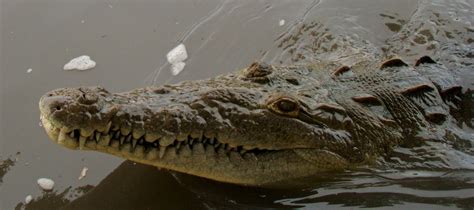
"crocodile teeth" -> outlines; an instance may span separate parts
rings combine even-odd
[[[112,139],[110,137],[105,139],[107,140],[106,144],[109,145],[110,145],[110,143]]]
[[[108,146],[110,144],[111,138],[109,135],[104,135],[103,137],[102,135],[102,140],[101,144]]]
[[[214,144],[215,143],[215,139],[214,138],[210,138],[212,139],[209,139],[209,142],[210,144]]]
[[[101,135],[101,133],[100,132],[96,132],[95,139],[97,143],[100,139]]]
[[[66,139],[66,131],[65,133],[66,129],[65,128],[61,128],[60,132],[59,133],[58,139],[58,143],[63,144],[65,143]]]
[[[85,144],[87,140],[87,138],[83,136],[80,136],[79,143],[79,147],[82,151],[84,148]]]
[[[80,132],[81,136],[87,137],[91,136],[94,132],[94,130],[90,129],[81,129]]]
[[[137,129],[134,129],[132,133],[133,138],[135,139],[139,139],[144,135],[146,134],[144,132]]]
[[[109,133],[110,131],[111,125],[112,127],[112,122],[110,121],[106,126],[104,132],[105,133]]]
[[[176,147],[177,151],[181,146],[182,142],[177,142]]]
[[[146,133],[145,135],[145,139],[146,141],[151,143],[157,140],[159,137],[158,135],[151,133]]]
[[[199,143],[200,144],[196,144],[195,149],[196,152],[201,153],[205,152],[205,149],[203,144]]]
[[[160,146],[168,146],[173,143],[175,139],[176,138],[172,137],[167,136],[169,137],[164,137],[160,139],[159,144],[160,142]]]
[[[137,144],[138,140],[132,140],[132,148],[135,149]]]
[[[76,137],[74,136],[74,132],[70,132],[69,136],[72,138]]]
[[[125,136],[121,136],[120,139],[120,145],[124,144],[125,140]]]
[[[56,128],[56,130],[61,131],[62,130],[66,133],[68,133],[74,130],[65,126],[61,127],[63,128]]]
[[[132,130],[128,127],[124,126],[123,125],[120,129],[121,134],[125,136],[129,134],[131,131]]]
[[[160,159],[161,157],[162,159],[165,154],[167,147],[160,147],[159,155]]]
[[[126,141],[125,142],[127,143],[131,141],[132,140],[132,136],[130,135],[129,134],[126,138]]]

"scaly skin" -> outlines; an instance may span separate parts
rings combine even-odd
[[[420,132],[426,134],[443,127],[443,122],[451,118],[443,94],[451,94],[459,89],[451,77],[441,81],[438,75],[449,75],[449,71],[441,65],[435,63],[428,57],[422,57],[415,70],[398,59],[389,60],[380,66],[368,64],[337,68],[336,64],[317,64],[306,66],[279,67],[259,63],[255,63],[241,71],[205,80],[183,82],[178,84],[143,88],[121,93],[111,93],[100,87],[65,88],[52,91],[43,96],[40,101],[41,119],[47,133],[54,142],[72,149],[94,150],[118,156],[138,162],[220,181],[248,185],[268,185],[275,183],[373,163],[375,158],[389,155],[394,145],[409,145],[420,140]]]

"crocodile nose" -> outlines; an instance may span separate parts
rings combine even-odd
[[[48,116],[53,113],[57,111],[61,111],[64,107],[66,103],[67,99],[67,97],[58,95],[56,95],[50,92],[41,97],[39,104],[39,107],[41,112],[44,116]]]

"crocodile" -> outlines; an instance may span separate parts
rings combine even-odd
[[[397,57],[380,62],[368,61],[347,66],[336,63],[319,62],[306,65],[291,65],[285,66],[271,65],[264,62],[255,62],[241,70],[207,79],[140,88],[121,93],[112,93],[101,87],[60,88],[46,93],[40,100],[41,122],[49,137],[56,143],[71,149],[99,151],[141,163],[223,182],[253,186],[259,186],[376,164],[378,157],[390,157],[394,148],[421,145],[427,139],[443,139],[447,128],[455,119],[452,113],[458,110],[462,89],[451,70],[428,56],[423,56],[412,66]]]

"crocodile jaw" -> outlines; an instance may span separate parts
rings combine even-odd
[[[95,130],[87,136],[81,135],[81,130],[57,126],[42,114],[41,121],[46,132],[52,141],[70,149],[96,151],[113,155],[144,164],[185,173],[224,182],[254,186],[270,186],[275,183],[316,175],[323,172],[347,168],[348,164],[346,160],[334,153],[325,150],[315,149],[258,150],[256,149],[248,151],[241,148],[233,148],[226,144],[220,143],[217,139],[204,136],[198,139],[175,139],[169,146],[151,145],[144,145],[145,142],[133,138],[128,135],[130,139],[120,133],[120,129],[115,131],[111,125],[101,131]]]
[[[71,149],[92,150],[114,155],[142,163],[224,182],[248,185],[267,185],[277,182],[317,175],[322,172],[344,169],[349,165],[347,157],[342,155],[348,144],[350,135],[343,131],[336,133],[319,125],[276,114],[268,109],[268,102],[275,102],[272,97],[281,95],[255,90],[260,86],[244,83],[252,86],[247,88],[230,86],[220,87],[201,87],[211,81],[197,81],[193,83],[187,82],[170,86],[137,89],[129,92],[113,94],[99,87],[64,88],[51,91],[40,99],[41,119],[50,138],[56,143]],[[243,82],[229,77],[223,81]],[[235,100],[229,102],[229,97]],[[329,137],[336,137],[340,139],[333,139]]]

